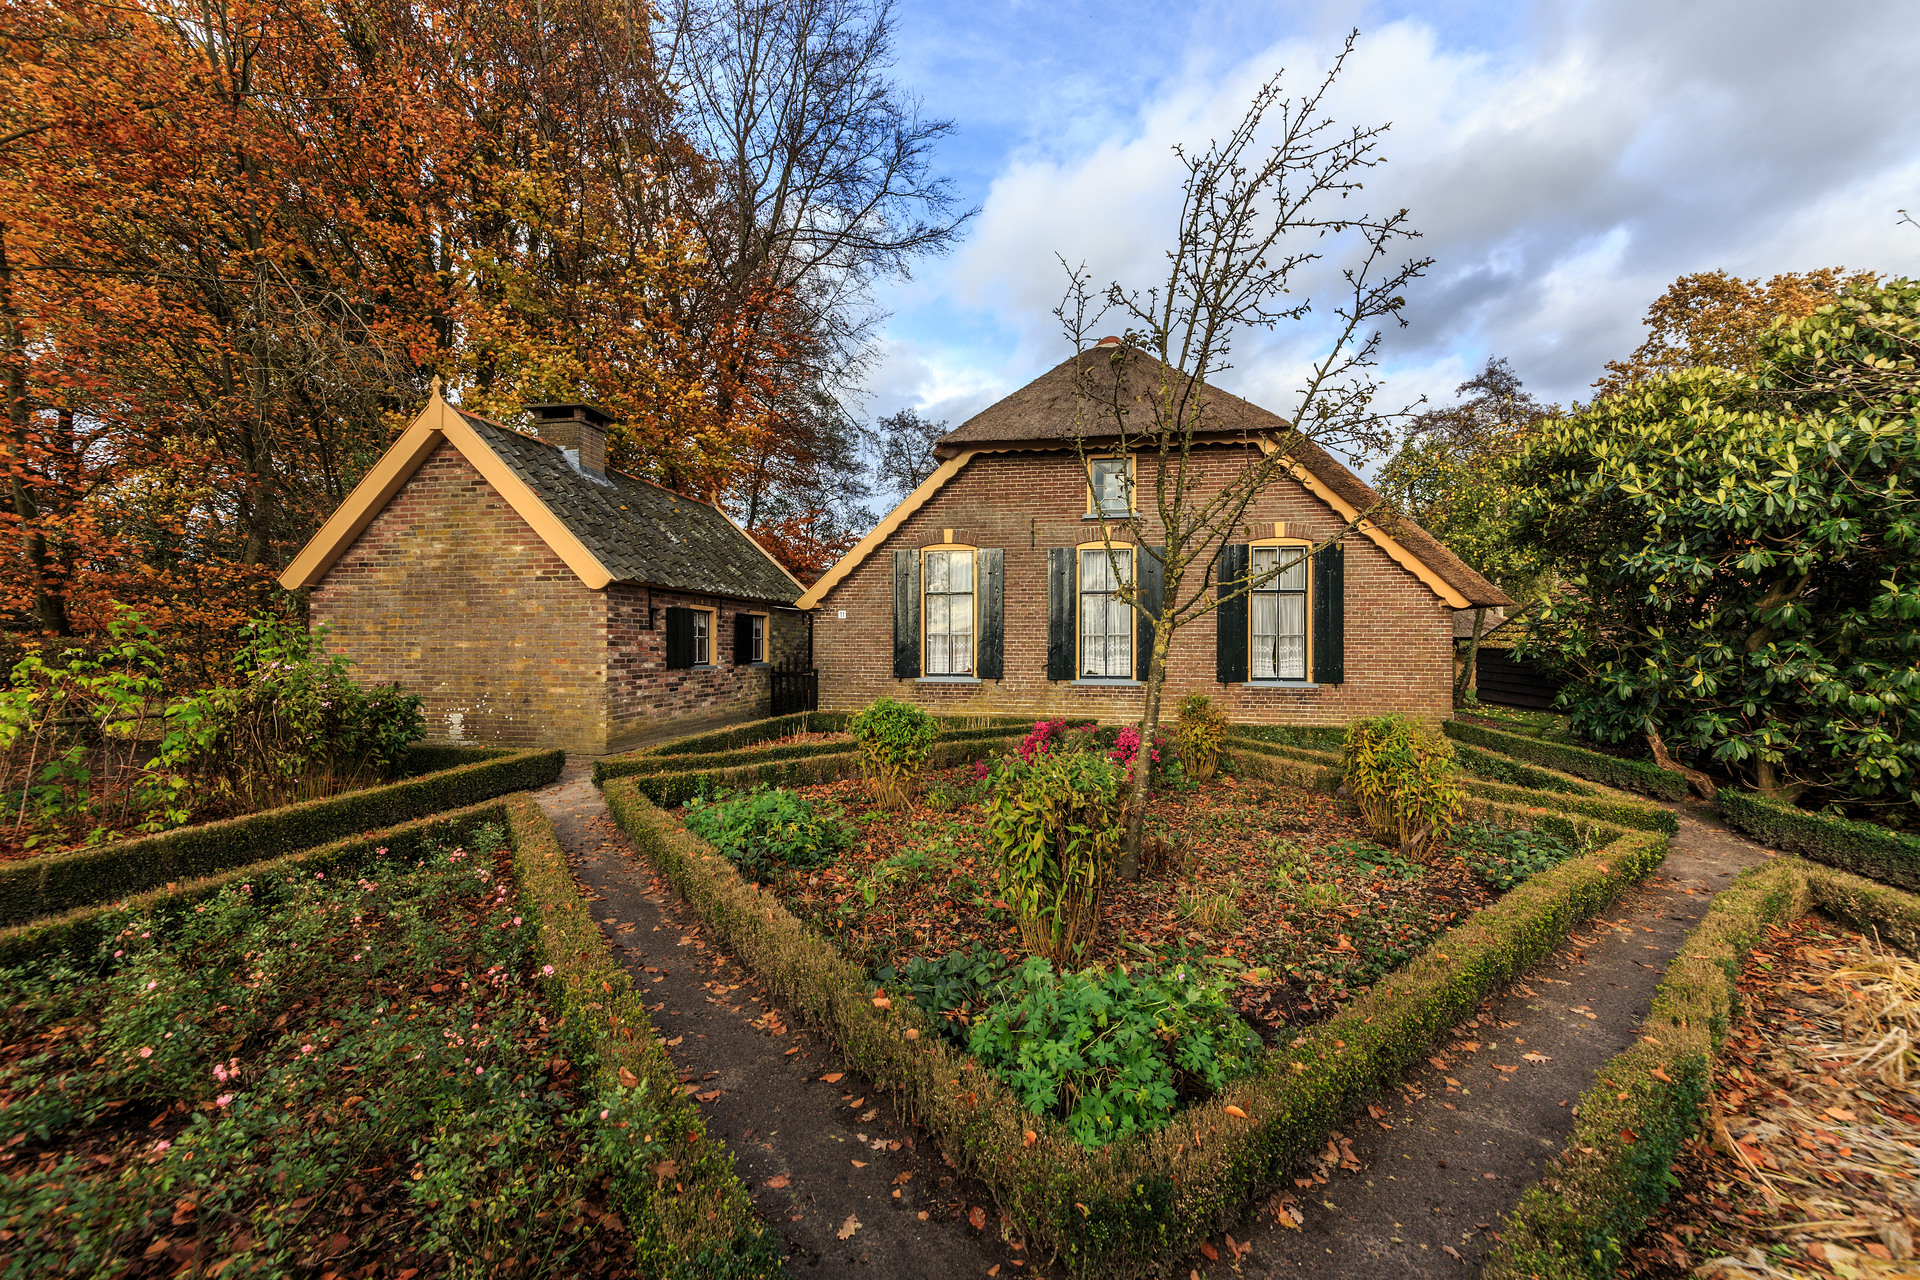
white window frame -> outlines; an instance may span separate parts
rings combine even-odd
[[[768,663],[767,648],[769,615],[761,612],[750,612],[744,615],[753,620],[749,633],[750,653],[747,660],[748,665]]]
[[[920,548],[921,678],[967,680],[977,679],[980,613],[979,548],[970,544],[948,542]],[[971,623],[964,671],[935,671],[931,661],[929,596],[935,594],[930,590],[931,575],[928,570],[928,559],[937,553],[965,552],[969,555],[971,579],[967,593],[940,592],[948,598],[964,593],[969,599]],[[951,614],[946,635],[949,641],[948,657],[951,666]]]
[[[1088,518],[1129,519],[1137,513],[1137,491],[1135,458],[1130,454],[1090,455],[1087,460],[1087,504],[1086,513]],[[1124,496],[1127,504],[1125,510],[1105,510],[1101,507],[1094,477],[1101,463],[1124,462]]]
[[[1089,593],[1083,589],[1085,557],[1090,554],[1105,555],[1110,550],[1117,556],[1124,553],[1128,566],[1124,577],[1116,575],[1116,583],[1131,581],[1138,565],[1138,548],[1129,543],[1084,543],[1075,549],[1074,577],[1075,680],[1086,682],[1133,682],[1137,666],[1137,613],[1130,604],[1125,606],[1126,622],[1124,633],[1126,641],[1125,671],[1121,674],[1088,672],[1085,651],[1085,601]],[[1115,601],[1119,599],[1117,585],[1114,589],[1096,594],[1104,601]],[[1112,632],[1102,631],[1110,649]],[[1110,604],[1104,608],[1109,624],[1112,616]]]
[[[715,666],[713,650],[718,621],[718,610],[706,607],[692,607],[689,611],[693,614],[692,653],[694,668]]]
[[[1261,685],[1310,683],[1312,674],[1312,549],[1314,545],[1310,540],[1290,538],[1268,538],[1254,541],[1248,545],[1248,582],[1256,582],[1259,576],[1254,567],[1255,553],[1262,549],[1272,549],[1281,553],[1276,563],[1284,563],[1286,550],[1302,552],[1299,563],[1302,586],[1296,589],[1279,587],[1277,574],[1267,585],[1253,587],[1248,593],[1247,636],[1248,683]],[[1256,605],[1260,596],[1274,597],[1297,596],[1301,601],[1301,674],[1297,676],[1279,674],[1277,661],[1273,675],[1256,675]]]

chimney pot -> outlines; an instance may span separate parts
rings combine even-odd
[[[1115,336],[1108,336],[1102,338],[1095,346],[1101,348],[1115,347],[1121,345],[1121,341],[1119,337]]]

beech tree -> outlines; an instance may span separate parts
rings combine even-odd
[[[1284,94],[1281,74],[1264,83],[1232,132],[1199,151],[1175,148],[1186,172],[1181,209],[1163,277],[1143,289],[1115,282],[1096,290],[1083,268],[1068,267],[1069,285],[1057,315],[1079,358],[1075,381],[1080,410],[1073,436],[1083,467],[1097,446],[1136,457],[1139,476],[1123,475],[1129,509],[1155,525],[1164,544],[1134,548],[1142,563],[1116,594],[1151,626],[1152,644],[1138,727],[1144,753],[1159,725],[1168,654],[1177,631],[1299,564],[1299,557],[1225,583],[1217,571],[1222,551],[1259,495],[1295,472],[1290,452],[1302,441],[1361,455],[1385,450],[1404,414],[1376,407],[1380,322],[1401,320],[1407,286],[1430,265],[1430,259],[1399,256],[1415,233],[1404,209],[1377,215],[1355,208],[1364,177],[1384,160],[1378,148],[1388,125],[1341,127],[1325,114],[1326,100],[1359,36],[1353,32],[1324,78],[1296,98]],[[1222,399],[1207,381],[1230,369],[1234,342],[1249,330],[1272,330],[1284,324],[1313,346],[1285,429],[1220,444]],[[1122,874],[1137,876],[1149,769],[1134,769]],[[1125,321],[1120,343],[1102,348],[1089,340],[1110,314]],[[1110,555],[1120,520],[1100,507],[1100,529]],[[1142,584],[1155,577],[1161,582],[1161,606],[1150,611]],[[1313,282],[1336,278],[1339,283],[1323,291],[1316,311]]]

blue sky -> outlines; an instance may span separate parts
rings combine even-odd
[[[1200,143],[1238,119],[1255,85],[1283,67],[1294,85],[1318,76],[1350,26],[1363,38],[1335,106],[1342,123],[1393,123],[1383,148],[1390,161],[1365,195],[1377,208],[1408,207],[1437,265],[1411,296],[1410,329],[1392,336],[1386,367],[1391,398],[1446,397],[1491,354],[1506,356],[1533,390],[1560,403],[1583,397],[1604,362],[1636,346],[1645,308],[1677,274],[1720,267],[1750,276],[1833,265],[1920,275],[1920,228],[1896,225],[1896,208],[1920,205],[1920,0],[1783,3],[1760,0],[1613,0],[1609,3],[1104,5],[900,0],[898,76],[933,114],[956,122],[936,161],[979,214],[956,253],[878,291],[890,318],[860,412],[870,418],[908,405],[955,425],[1069,354],[1050,311],[1065,281],[1053,253],[1088,262],[1097,279],[1149,284],[1169,235],[1178,195],[1171,143]],[[1220,383],[1283,414],[1315,333],[1313,324],[1244,337]]]

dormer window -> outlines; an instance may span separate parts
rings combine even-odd
[[[1089,515],[1123,519],[1133,514],[1133,461],[1131,457],[1092,458],[1089,463]]]

